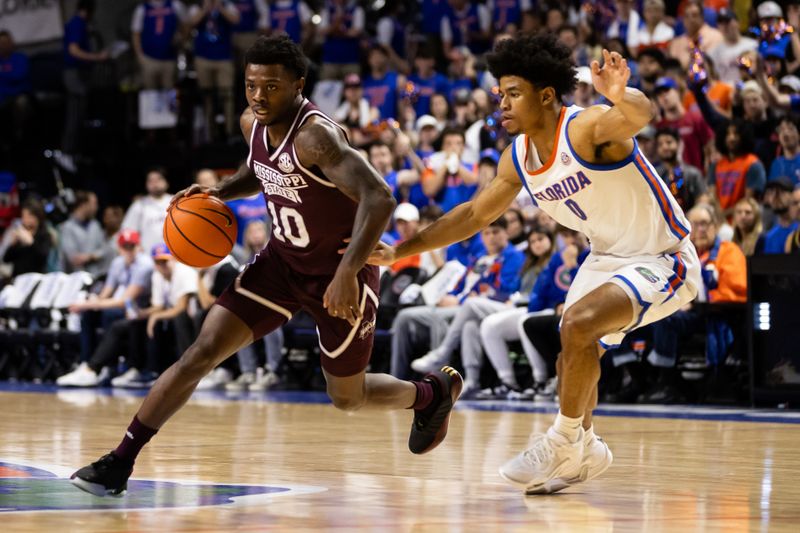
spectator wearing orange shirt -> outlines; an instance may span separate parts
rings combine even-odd
[[[754,152],[754,135],[752,125],[745,120],[739,118],[723,123],[717,128],[716,141],[717,150],[723,155],[718,161],[710,165],[708,176],[709,183],[714,190],[722,208],[726,218],[732,218],[733,209],[737,202],[743,198],[760,197],[764,189],[766,181],[766,172],[764,166]]]
[[[706,91],[706,97],[718,113],[729,118],[731,114],[734,92],[733,86],[719,80],[716,66],[709,56],[704,56],[704,66],[708,76],[707,86],[701,90]],[[685,91],[683,98],[683,105],[686,109],[697,113],[701,113],[699,106],[692,91]]]
[[[687,215],[692,227],[690,238],[697,250],[701,262],[703,286],[699,292],[697,302],[745,302],[747,295],[746,259],[739,246],[732,242],[720,241],[717,235],[718,220],[714,208],[707,204],[697,204]],[[699,313],[694,304],[652,325],[654,347],[647,358],[651,365],[659,368],[659,378],[654,390],[648,394],[643,395],[642,400],[648,402],[668,403],[681,399],[677,387],[679,376],[676,366],[678,358],[680,340],[687,338],[694,333],[705,332],[709,338],[714,337],[716,350],[712,350],[711,342],[707,347],[708,362],[714,363],[724,360],[726,348],[730,345],[732,334],[729,326],[717,319],[710,319]]]

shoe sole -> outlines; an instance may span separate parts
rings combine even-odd
[[[524,487],[526,495],[544,495],[558,492],[573,485],[591,480],[597,477],[606,471],[611,465],[613,461],[613,455],[607,447],[605,460],[593,469],[590,469],[588,465],[582,465],[579,475],[569,479],[555,478],[537,486],[526,487],[510,479],[500,472],[500,475],[507,481],[513,484]]]
[[[580,473],[576,476],[570,479],[565,479],[561,477],[552,478],[542,483],[532,485],[520,482],[506,475],[501,468],[498,473],[504,480],[510,484],[523,489],[526,495],[544,495],[558,492],[580,481],[585,480],[588,473],[588,465],[581,468]]]
[[[443,441],[447,434],[450,418],[453,408],[461,393],[463,386],[463,380],[459,372],[451,367],[446,366],[441,368],[441,371],[447,374],[451,377],[451,385],[450,389],[451,401],[451,406],[449,411],[434,439],[430,445],[422,450],[416,452],[411,449],[412,453],[420,455],[427,453],[437,447]]]
[[[119,492],[110,489],[106,489],[103,485],[89,482],[79,477],[75,477],[70,479],[71,484],[80,489],[95,496],[102,497],[109,496],[118,498],[124,496],[127,492],[126,488]]]

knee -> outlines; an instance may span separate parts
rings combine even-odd
[[[568,309],[563,315],[560,334],[562,346],[579,346],[591,344],[597,341],[600,337],[595,330],[596,318],[596,312],[587,306],[577,305]]]
[[[357,396],[335,393],[329,390],[328,395],[332,401],[334,407],[340,410],[348,412],[354,412],[359,410],[365,403],[366,399],[364,395]]]
[[[213,370],[217,360],[217,351],[213,343],[199,337],[183,354],[179,359],[177,363],[177,369],[180,373],[200,379]]]
[[[481,339],[491,338],[492,333],[496,326],[493,321],[487,318],[480,322],[479,331]]]

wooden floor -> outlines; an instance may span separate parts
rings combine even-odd
[[[441,532],[494,531],[798,531],[800,514],[800,424],[689,420],[607,416],[596,419],[596,428],[611,446],[616,461],[603,477],[553,496],[527,497],[498,478],[497,466],[526,445],[530,430],[545,431],[553,415],[462,408],[453,415],[450,433],[442,446],[427,456],[412,456],[406,448],[410,418],[409,412],[342,414],[329,405],[196,398],[168,424],[141,455],[134,476],[140,480],[157,479],[166,483],[136,482],[125,499],[98,499],[76,490],[63,477],[114,447],[141,399],[76,392],[49,393],[0,392],[0,531],[32,531],[237,531],[288,530]],[[267,492],[234,499],[234,504],[206,505],[236,494],[238,489]],[[124,509],[139,506],[161,509]]]

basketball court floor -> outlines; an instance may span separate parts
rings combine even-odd
[[[525,497],[498,477],[497,466],[526,445],[530,430],[546,430],[555,406],[501,402],[463,402],[453,416],[447,441],[427,456],[412,456],[406,448],[411,413],[362,412],[350,415],[336,411],[319,393],[282,393],[230,396],[220,393],[196,393],[189,404],[157,435],[140,457],[127,497],[99,499],[74,489],[67,480],[69,473],[114,448],[142,398],[134,394],[109,390],[59,390],[46,386],[0,384],[0,529],[4,532],[85,532],[162,531],[179,532],[288,531],[462,532],[475,531],[648,531],[799,531],[800,513],[800,413],[683,407],[602,407],[595,426],[616,455],[614,465],[601,478],[551,496]]]

